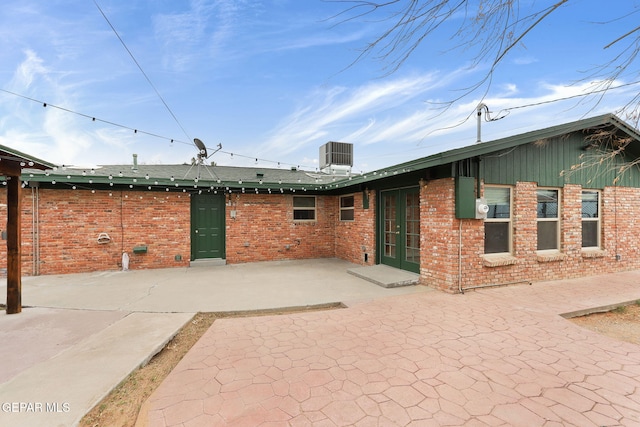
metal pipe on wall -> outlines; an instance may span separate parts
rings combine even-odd
[[[463,220],[459,218],[459,237],[458,260],[458,288],[460,293],[462,294],[464,293],[462,287],[462,224]]]
[[[40,271],[39,267],[40,263],[39,227],[39,188],[36,184],[31,186],[32,192],[32,274],[35,276],[39,275]]]

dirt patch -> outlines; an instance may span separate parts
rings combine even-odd
[[[124,380],[107,396],[82,418],[79,427],[134,427],[139,411],[142,405],[191,348],[211,326],[215,320],[220,318],[286,314],[289,313],[332,309],[345,307],[341,304],[335,303],[285,309],[252,311],[240,311],[220,313],[199,313],[194,316],[163,349],[151,359],[149,363],[133,372]]]
[[[577,325],[616,339],[629,342],[640,345],[640,301],[633,304],[620,307],[605,313],[598,313],[569,319]]]

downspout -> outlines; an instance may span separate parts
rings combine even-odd
[[[124,222],[124,192],[120,190],[120,217],[121,239],[121,254],[124,253],[124,241],[125,237]]]
[[[36,274],[40,276],[40,266],[41,260],[40,251],[41,249],[39,235],[40,237],[39,222],[39,185],[36,189],[36,230],[37,234],[36,255],[37,260],[36,269]]]
[[[32,194],[32,211],[31,209],[32,215],[32,275],[35,276],[36,274],[36,246],[37,248],[36,239],[36,228],[35,197],[36,197],[35,192],[35,188],[31,186]]]
[[[462,224],[463,220],[459,218],[459,237],[458,260],[458,287],[460,294],[464,294],[462,287]]]
[[[614,220],[615,228],[614,226],[615,232],[615,257],[616,261],[620,261],[621,260],[621,256],[618,250],[619,235],[618,234],[618,218],[617,213],[618,207],[617,192],[617,181],[614,185]]]
[[[32,246],[33,244],[32,253],[32,275],[35,276],[39,275],[40,254],[39,237],[39,189],[37,185],[31,184],[32,194]]]

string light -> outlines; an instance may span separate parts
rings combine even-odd
[[[15,92],[0,88],[0,92],[2,92],[53,108],[72,114],[89,119],[93,122],[98,122],[123,129],[131,131],[137,134],[142,134],[159,139],[168,141],[172,144],[176,142],[184,145],[193,146],[193,143],[168,137],[155,133],[124,125],[80,112],[53,104],[44,102]],[[300,169],[300,165],[267,159],[235,153],[220,150],[220,152],[231,156],[231,158],[238,157],[252,160],[256,162],[272,164],[279,166],[283,165],[290,166],[296,166]],[[316,166],[303,165],[304,168],[310,170],[317,170]],[[96,172],[92,169],[91,174]],[[32,162],[28,165],[32,166]]]

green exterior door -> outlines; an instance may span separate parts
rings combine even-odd
[[[379,243],[380,263],[393,267],[418,273],[420,265],[420,214],[419,191],[418,187],[384,191],[381,192],[379,234]]]
[[[225,258],[225,203],[224,195],[218,195],[202,194],[192,196],[191,209],[191,259]]]

